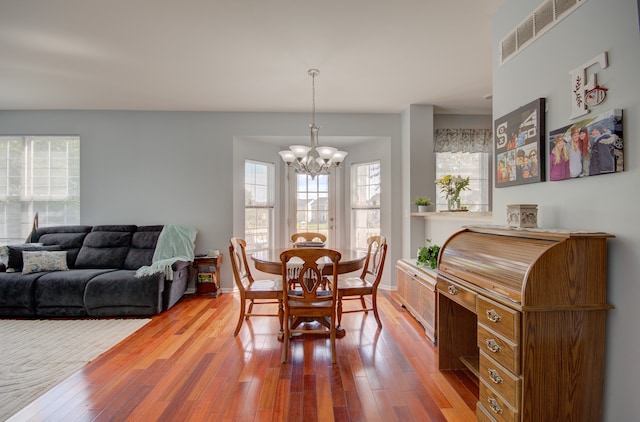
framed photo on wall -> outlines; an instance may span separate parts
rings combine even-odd
[[[550,171],[550,181],[556,181],[619,172],[624,171],[624,149],[622,121],[622,110],[616,109],[597,115],[587,115],[574,123],[549,132],[549,146],[548,163]]]
[[[540,182],[545,180],[545,156],[544,152],[545,146],[544,138],[545,130],[545,98],[539,98],[496,120],[494,128],[494,152],[495,184],[497,188]]]

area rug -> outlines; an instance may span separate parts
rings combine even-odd
[[[99,320],[0,320],[0,421],[4,421],[54,386],[79,370],[86,364],[130,335],[150,321],[150,319],[103,319]]]

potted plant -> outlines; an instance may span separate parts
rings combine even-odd
[[[418,251],[416,263],[421,266],[427,266],[433,269],[437,269],[437,262],[440,249],[440,246],[436,244],[431,245],[418,248]],[[427,244],[431,243],[431,239],[426,239]]]
[[[427,207],[432,204],[431,199],[427,196],[418,196],[414,201],[414,202],[418,207],[418,212],[427,212]]]

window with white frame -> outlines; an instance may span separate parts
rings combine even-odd
[[[354,249],[367,250],[367,238],[373,235],[380,235],[381,170],[380,161],[375,161],[366,163],[353,164],[351,168],[351,176],[352,184],[351,195],[352,243]]]
[[[469,177],[470,182],[467,189],[460,193],[461,205],[465,207],[470,211],[488,211],[490,207],[490,197],[489,193],[490,179],[490,155],[492,143],[492,129],[436,129],[434,144],[436,160],[436,179],[440,179],[448,174],[454,176]],[[436,210],[447,210],[447,203],[445,195],[437,187],[436,200]]]
[[[436,153],[436,178],[440,179],[448,174],[455,176],[459,175],[464,178],[469,177],[470,181],[468,186],[469,190],[463,190],[460,195],[461,202],[461,206],[466,206],[469,211],[489,211],[489,153],[456,153],[446,152],[444,153]],[[443,194],[438,187],[436,195],[436,210],[447,210],[447,202],[444,192]]]
[[[273,164],[254,161],[250,160],[245,160],[245,231],[244,238],[247,243],[247,250],[252,252],[267,249],[273,246],[273,230],[274,220],[273,216],[274,202],[274,168]]]
[[[6,243],[23,242],[31,231],[34,217],[37,212],[40,226],[47,226],[80,224],[80,138],[76,136],[0,136],[0,242]]]

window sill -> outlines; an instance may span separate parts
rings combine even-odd
[[[423,213],[415,212],[409,213],[413,217],[422,217],[426,220],[473,220],[475,224],[475,222],[479,222],[483,221],[490,222],[492,221],[492,212],[458,212],[441,211],[437,212],[427,212]]]

